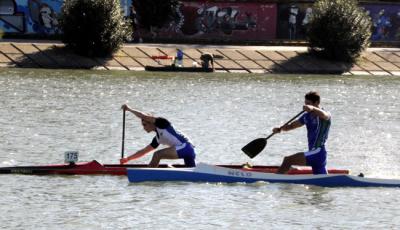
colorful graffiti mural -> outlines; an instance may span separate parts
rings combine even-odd
[[[172,21],[162,28],[153,29],[150,34],[145,31],[141,31],[142,37],[163,38],[174,38],[178,37],[182,38],[199,39],[213,39],[246,40],[263,40],[274,39],[276,36],[276,4],[244,3],[226,3],[222,2],[216,3],[208,2],[185,2],[177,9]]]
[[[23,34],[33,34],[44,35],[57,34],[61,32],[58,26],[58,20],[63,2],[65,0],[0,0],[0,27],[4,33]],[[124,12],[125,16],[129,16],[129,9],[132,3],[132,0],[121,0],[121,5]]]
[[[276,39],[301,40],[305,39],[306,28],[312,14],[312,2],[306,3],[289,3],[279,4],[273,3],[220,1],[216,2],[203,0],[189,1],[184,0],[175,11],[171,21],[162,28],[154,28],[150,31],[140,29],[140,25],[136,25],[135,36],[143,39],[149,38],[154,39],[173,39],[177,38],[189,41],[193,39],[200,40],[262,41]],[[43,36],[61,33],[58,24],[60,12],[64,0],[0,0],[0,34],[31,34]],[[400,4],[382,4],[366,3],[361,5],[372,18],[373,26],[371,41],[400,41]],[[132,0],[120,0],[122,9],[126,17],[132,17],[135,13],[132,7]]]
[[[32,34],[54,34],[59,33],[58,24],[58,20],[57,20],[63,1],[61,0],[2,0],[0,14],[0,25],[5,33]]]
[[[367,12],[371,17],[373,25],[373,28],[371,40],[374,41],[400,41],[400,5],[393,4],[377,5],[366,4],[362,6]]]

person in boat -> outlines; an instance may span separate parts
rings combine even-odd
[[[212,70],[215,71],[214,66],[214,55],[211,53],[204,53],[200,56],[201,64],[202,68],[207,69],[211,68],[210,67],[210,63],[211,64]]]
[[[175,56],[174,65],[176,67],[182,67],[183,65],[183,58],[184,54],[182,50],[181,49],[177,49],[176,58]]]
[[[304,152],[301,152],[285,157],[277,173],[283,174],[287,173],[292,165],[307,166],[311,166],[314,174],[327,174],[326,164],[327,158],[327,154],[325,146],[325,143],[327,139],[331,123],[331,114],[320,107],[320,97],[319,93],[315,91],[310,91],[305,96],[305,105],[302,107],[305,112],[299,119],[287,125],[277,128],[273,128],[273,133],[278,133],[282,131],[289,131],[306,125],[308,141],[308,151]]]
[[[154,152],[153,156],[149,164],[150,167],[158,167],[159,163],[161,159],[184,159],[184,162],[187,167],[196,167],[195,160],[196,155],[194,147],[188,138],[184,136],[181,132],[177,131],[167,119],[160,117],[156,117],[131,108],[125,104],[121,107],[126,111],[131,112],[140,119],[143,127],[146,132],[155,132],[156,134],[151,143],[147,146],[133,154],[125,158],[120,159],[120,163],[124,164],[131,160],[137,159],[154,150],[161,144],[168,146],[169,147]]]

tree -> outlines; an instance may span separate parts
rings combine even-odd
[[[331,60],[354,62],[369,45],[369,40],[371,36],[371,30],[372,26],[371,19],[364,10],[359,7],[356,0],[318,0],[314,5],[313,10],[313,14],[308,28],[307,35],[309,43],[310,52]]]
[[[119,0],[66,0],[62,8],[62,13],[60,22],[60,26],[63,32],[62,39],[66,45],[79,54],[87,56],[98,56],[102,57],[111,55],[114,52],[119,49],[123,42],[131,36],[132,32],[130,21],[124,19]]]

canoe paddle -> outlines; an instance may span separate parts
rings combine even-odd
[[[259,154],[265,147],[269,138],[276,134],[277,133],[273,133],[271,134],[265,138],[259,138],[252,141],[242,148],[241,150],[247,155],[251,158],[253,158]],[[294,120],[306,111],[302,111],[299,113],[283,125],[282,127],[288,124]]]
[[[125,134],[125,117],[126,111],[127,110],[123,109],[123,121],[122,136],[122,144],[121,155],[121,159],[124,158],[124,150]]]

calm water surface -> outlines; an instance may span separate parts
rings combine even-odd
[[[327,145],[330,167],[349,168],[355,174],[362,172],[367,176],[386,178],[400,178],[400,133],[399,92],[400,77],[388,77],[296,76],[280,76],[240,74],[155,74],[140,72],[11,70],[0,68],[0,166],[19,165],[36,165],[63,162],[63,153],[68,150],[79,150],[81,161],[97,160],[104,163],[117,163],[120,156],[122,119],[121,104],[127,103],[135,108],[168,118],[173,124],[190,137],[196,146],[199,161],[211,163],[240,164],[244,163],[278,165],[284,155],[306,150],[306,133],[304,128],[274,136],[268,142],[267,148],[252,161],[239,150],[251,140],[269,134],[273,127],[282,124],[301,110],[305,93],[310,90],[321,91],[323,107],[332,113],[332,127]],[[400,224],[400,189],[321,188],[310,186],[258,183],[254,184],[160,183],[129,184],[126,177],[100,176],[48,176],[0,175],[0,229],[229,229],[355,229],[398,228]],[[154,135],[144,133],[138,120],[130,113],[127,117],[126,150],[130,153],[148,144]],[[136,162],[147,163],[150,159],[150,154]]]

